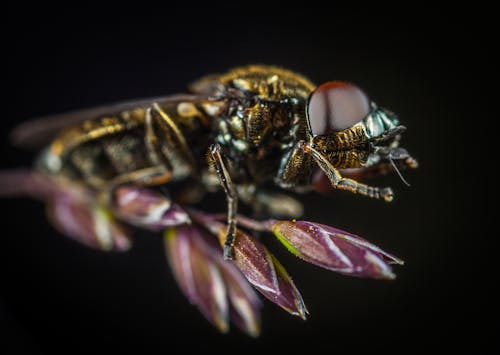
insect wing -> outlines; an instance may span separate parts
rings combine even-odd
[[[51,141],[59,131],[68,126],[74,124],[90,119],[111,115],[116,115],[124,111],[132,110],[138,108],[146,108],[150,106],[156,101],[159,105],[183,101],[190,102],[207,99],[196,95],[181,94],[164,97],[158,97],[134,100],[106,105],[38,118],[25,122],[14,128],[10,135],[10,139],[13,145],[21,148],[34,149],[41,147]]]

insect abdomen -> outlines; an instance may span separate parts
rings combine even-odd
[[[93,187],[99,187],[114,177],[124,173],[151,166],[144,141],[144,110],[139,109],[132,111],[125,111],[115,117],[107,117],[84,121],[82,124],[70,127],[59,134],[39,158],[38,165],[42,170],[52,175],[73,180],[77,179]]]
[[[144,142],[144,134],[142,129],[137,129],[132,132],[127,132],[105,137],[95,142],[90,142],[82,145],[75,149],[68,157],[67,163],[74,167],[85,182],[92,186],[99,186],[107,182],[116,176],[152,166]]]

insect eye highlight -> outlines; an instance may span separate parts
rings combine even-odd
[[[309,99],[307,110],[310,130],[313,135],[322,135],[329,131],[340,131],[353,126],[364,118],[370,111],[370,102],[368,97],[360,88],[353,84],[347,82],[337,81],[332,81],[321,85],[312,93]]]

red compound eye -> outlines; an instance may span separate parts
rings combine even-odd
[[[338,81],[332,81],[321,85],[311,95],[308,105],[308,111],[310,126],[313,135],[320,135],[324,134],[328,131],[340,131],[351,127],[362,120],[370,111],[369,99],[365,93],[358,87],[350,83]]]

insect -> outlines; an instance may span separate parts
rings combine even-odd
[[[14,142],[27,145],[49,142],[37,159],[36,168],[56,181],[82,185],[97,192],[100,201],[112,211],[116,210],[116,191],[124,185],[177,187],[167,197],[185,204],[195,203],[203,194],[223,188],[227,199],[227,231],[223,253],[225,259],[233,259],[233,246],[237,230],[237,213],[239,201],[249,205],[259,215],[295,216],[301,212],[301,205],[287,196],[266,190],[271,184],[286,190],[302,192],[313,189],[324,191],[326,178],[331,188],[389,201],[393,200],[393,191],[388,187],[380,188],[367,185],[354,179],[404,168],[415,168],[418,164],[399,144],[404,128],[393,113],[377,105],[359,88],[352,83],[333,81],[317,86],[300,74],[273,66],[251,65],[234,69],[225,73],[206,76],[190,85],[188,94],[148,99],[75,112],[42,119],[25,124],[13,132]]]

